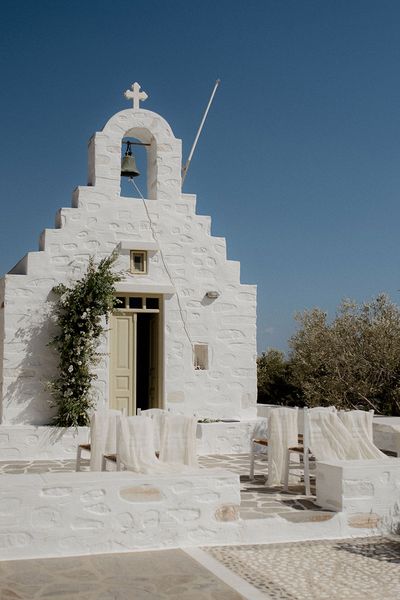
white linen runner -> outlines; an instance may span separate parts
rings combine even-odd
[[[192,467],[198,467],[196,441],[197,418],[180,415],[173,415],[168,413],[164,416],[162,424],[160,452],[160,461],[167,463],[186,465]]]
[[[126,469],[136,472],[146,474],[171,472],[170,466],[162,463],[156,458],[154,443],[154,428],[152,419],[144,416],[134,416],[130,417],[121,417],[118,424],[117,431],[117,452],[120,462],[124,465]]]
[[[369,459],[370,458],[387,458],[387,455],[380,451],[373,442],[373,420],[374,412],[372,411],[353,410],[349,411],[339,411],[338,416],[351,435],[355,443],[358,442],[358,451],[361,458]]]
[[[116,437],[117,421],[121,415],[121,411],[110,409],[102,409],[94,412],[91,418],[90,425],[90,471],[101,471],[102,463],[102,458],[104,454],[116,454]]]
[[[307,418],[308,434],[305,433],[305,445],[309,440],[309,448],[317,460],[346,460],[361,459],[386,458],[384,454],[369,441],[360,437],[354,437],[346,427],[336,413],[324,412],[312,409],[307,410]]]
[[[267,486],[278,486],[284,483],[284,479],[288,457],[287,449],[291,446],[296,446],[298,443],[298,408],[293,408],[281,407],[273,410],[269,413],[268,420],[268,475]]]

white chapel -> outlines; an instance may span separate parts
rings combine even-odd
[[[2,425],[49,425],[53,414],[47,383],[55,375],[57,356],[48,343],[54,333],[52,314],[52,288],[59,283],[71,284],[83,275],[91,255],[97,262],[117,249],[119,256],[115,268],[123,275],[115,291],[120,303],[111,317],[107,331],[101,342],[102,359],[96,370],[97,378],[93,385],[97,407],[125,408],[130,415],[141,409],[160,407],[201,418],[251,419],[256,417],[256,286],[240,284],[240,262],[227,260],[225,238],[211,236],[211,217],[196,214],[196,195],[182,193],[182,161],[181,140],[175,138],[170,126],[160,115],[145,109],[139,104],[148,97],[136,83],[124,94],[133,101],[133,106],[116,114],[89,140],[88,185],[75,188],[71,207],[58,210],[54,229],[45,229],[40,236],[39,250],[27,253],[0,281],[0,401]],[[121,156],[131,140],[147,146],[147,197],[122,197],[121,192]]]

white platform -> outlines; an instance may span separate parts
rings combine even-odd
[[[399,457],[400,455],[400,417],[385,417],[375,416],[373,423],[373,431],[374,441],[377,446],[383,450],[393,452]]]
[[[389,458],[385,459],[336,461],[317,463],[316,472],[317,504],[326,509],[345,512],[348,516],[349,524],[360,523],[358,524],[369,523],[382,531],[395,530],[400,518],[400,458]]]

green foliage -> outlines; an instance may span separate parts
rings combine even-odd
[[[49,343],[56,348],[59,356],[58,377],[48,383],[58,412],[54,420],[55,424],[62,427],[87,425],[89,421],[89,412],[93,405],[93,399],[91,393],[92,383],[96,376],[92,371],[100,357],[97,351],[99,338],[104,330],[104,324],[116,303],[114,292],[115,283],[121,278],[111,270],[119,253],[113,252],[110,256],[102,260],[96,268],[93,258],[90,258],[86,274],[71,287],[61,284],[52,289],[59,297],[55,312],[56,322],[60,331]]]
[[[335,404],[339,408],[355,408],[372,409],[383,414],[400,415],[400,309],[383,294],[371,302],[359,305],[351,301],[343,301],[334,320],[328,324],[326,313],[319,309],[306,311],[296,317],[300,324],[300,330],[290,339],[291,355],[291,381],[301,389],[308,406]]]
[[[278,404],[290,406],[302,406],[303,402],[301,389],[294,385],[291,380],[291,363],[285,359],[284,353],[274,349],[269,349],[257,358],[257,372],[258,402],[270,404]]]

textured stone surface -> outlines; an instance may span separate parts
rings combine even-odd
[[[10,474],[9,467],[1,477],[0,504],[0,560],[11,558],[31,558],[45,556],[74,555],[137,549],[173,547],[181,545],[195,545],[199,542],[218,543],[237,541],[239,530],[224,531],[225,523],[215,517],[221,506],[237,506],[240,501],[239,476],[220,469],[200,470],[192,474],[154,476],[140,475],[130,472],[61,472],[62,467],[74,468],[73,462],[59,463],[52,473],[49,463],[17,464],[17,474]]]
[[[360,528],[367,528],[376,529],[380,524],[382,519],[377,515],[373,513],[363,513],[359,514],[352,515],[348,517],[348,522],[351,527]]]
[[[89,428],[85,427],[71,428],[58,428],[42,426],[14,426],[0,425],[0,460],[16,460],[23,461],[53,459],[68,459],[76,456],[77,445],[81,443],[87,443],[89,438]],[[198,423],[196,437],[197,451],[199,455],[220,454],[241,454],[250,452],[250,441],[258,421],[254,419],[231,423]]]
[[[349,526],[360,528],[373,529],[379,527],[390,530],[396,529],[400,521],[399,506],[400,474],[400,458],[388,458],[381,459],[341,461],[318,463],[316,468],[317,496],[317,503],[326,508],[339,511],[343,511],[352,516],[348,521]]]
[[[59,282],[67,283],[81,276],[92,254],[97,262],[111,253],[120,243],[157,243],[159,250],[149,255],[149,269],[146,275],[132,275],[129,271],[129,252],[121,252],[117,266],[124,276],[117,291],[150,291],[164,295],[164,334],[163,381],[166,406],[173,411],[207,417],[230,417],[253,418],[256,413],[256,286],[240,284],[240,264],[226,259],[225,240],[210,235],[210,219],[195,213],[196,197],[181,192],[181,141],[175,138],[171,129],[162,117],[149,111],[128,109],[114,115],[101,132],[94,134],[89,145],[89,185],[76,188],[71,208],[62,208],[56,216],[56,229],[47,229],[41,234],[39,252],[29,252],[0,283],[0,330],[0,375],[3,424],[48,424],[52,416],[45,384],[55,374],[56,358],[47,343],[55,331],[49,318],[52,307],[52,287]],[[126,136],[133,136],[151,145],[148,151],[148,199],[120,197],[120,173],[121,139]],[[108,336],[104,336],[99,348],[103,358],[96,371],[98,378],[93,387],[98,407],[107,406],[109,390]],[[204,371],[194,370],[192,343],[208,343],[210,368]],[[205,296],[209,290],[217,290],[220,296],[213,301]],[[19,446],[14,447],[14,458],[18,458]]]
[[[216,520],[221,521],[229,522],[238,520],[239,516],[239,506],[231,505],[224,505],[219,507],[216,511],[215,516]]]
[[[304,542],[292,544],[236,546],[208,548],[207,552],[227,567],[266,594],[267,598],[278,600],[380,600],[398,600],[400,593],[400,538],[363,538],[335,541]]]
[[[175,600],[179,597],[183,600],[242,600],[243,596],[180,550],[168,550],[136,553],[90,556],[75,558],[61,558],[0,562],[0,599],[5,600],[98,600]]]

